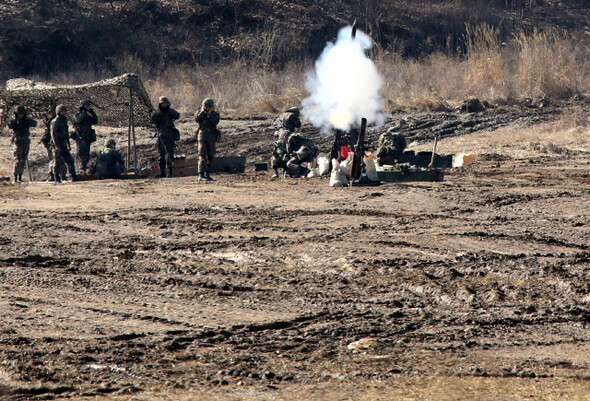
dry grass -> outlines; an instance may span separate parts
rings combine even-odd
[[[441,101],[454,105],[469,97],[475,97],[497,104],[513,104],[525,98],[538,99],[565,99],[577,94],[590,91],[590,45],[587,40],[571,37],[561,31],[550,29],[542,32],[537,30],[530,33],[521,32],[507,43],[500,42],[498,30],[485,24],[475,27],[467,26],[465,37],[466,52],[464,57],[452,56],[444,54],[434,54],[422,60],[403,59],[394,54],[380,55],[376,63],[387,79],[384,94],[391,109],[401,105],[426,110],[441,108]]]
[[[542,31],[536,29],[529,35],[522,32],[517,34],[514,41],[518,49],[518,73],[517,78],[522,94],[531,98],[541,98],[568,97],[579,92],[583,78],[588,74],[587,63],[588,55],[580,57],[576,44],[568,37],[567,33],[554,29]],[[581,63],[583,59],[587,60]]]
[[[467,26],[464,38],[466,52],[462,55],[436,53],[420,60],[403,58],[397,54],[376,49],[370,54],[386,81],[382,93],[386,100],[387,111],[403,108],[438,111],[458,106],[466,98],[475,97],[497,104],[513,104],[525,98],[539,99],[543,98],[562,99],[578,93],[590,92],[590,43],[557,30],[521,32],[507,43],[501,43],[497,29],[485,24],[475,27]],[[305,88],[305,74],[312,66],[312,62],[292,61],[280,69],[267,67],[266,60],[283,46],[280,38],[272,35],[272,29],[267,37],[256,47],[260,60],[247,63],[241,60],[225,65],[210,66],[190,65],[174,65],[154,68],[131,56],[114,61],[119,72],[135,72],[142,76],[147,90],[154,101],[162,94],[170,97],[175,108],[184,113],[193,113],[205,97],[215,98],[219,109],[227,115],[262,115],[300,104],[307,95]],[[50,80],[60,83],[81,83],[105,78],[113,74],[82,67],[76,75],[54,75]]]

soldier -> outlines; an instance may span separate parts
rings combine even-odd
[[[48,155],[49,163],[49,168],[47,178],[48,181],[55,181],[54,173],[55,165],[55,160],[53,150],[53,143],[51,137],[51,124],[52,120],[56,117],[55,108],[56,107],[52,107],[49,116],[45,117],[44,124],[46,128],[43,136],[40,143],[42,143],[46,149]],[[67,170],[63,164],[62,169],[60,173],[62,180],[66,180],[66,176]]]
[[[71,139],[76,140],[78,149],[78,155],[81,161],[81,169],[85,174],[86,172],[90,158],[90,151],[91,143],[96,141],[96,133],[92,126],[98,124],[98,119],[96,113],[91,107],[91,100],[81,100],[79,111],[75,116],[75,124],[74,122],[75,132]]]
[[[286,147],[286,143],[281,139],[274,143],[274,147],[273,152],[271,156],[270,163],[271,168],[275,171],[271,178],[279,178],[279,168],[283,169],[285,172],[287,168],[287,162],[290,158]]]
[[[15,160],[14,167],[14,179],[15,183],[22,182],[22,177],[28,157],[30,146],[30,127],[37,127],[37,121],[28,118],[26,108],[22,105],[17,107],[14,113],[15,118],[8,123],[8,127],[13,130],[13,137],[12,142],[16,144],[16,149],[14,153]]]
[[[301,176],[305,176],[309,173],[309,169],[303,167],[301,164],[307,162],[312,162],[315,158],[317,156],[318,150],[317,146],[309,139],[299,134],[292,134],[286,131],[285,130],[280,138],[285,142],[287,151],[290,157],[286,164],[287,170],[292,178],[298,178]]]
[[[281,128],[285,129],[290,132],[294,132],[296,129],[301,127],[300,112],[297,107],[293,107],[288,109],[278,118],[278,122]]]
[[[158,137],[158,149],[160,156],[159,162],[160,172],[157,178],[166,177],[166,165],[169,169],[169,177],[173,177],[173,167],[175,144],[180,138],[180,132],[175,128],[174,121],[180,118],[180,114],[170,107],[170,103],[167,97],[161,96],[159,100],[158,110],[154,111],[152,115],[152,121],[156,124],[156,128]]]
[[[58,183],[62,181],[61,172],[65,163],[66,164],[71,177],[71,181],[77,181],[77,177],[73,158],[70,151],[70,144],[68,130],[67,107],[64,105],[58,105],[55,110],[57,116],[51,122],[51,137],[53,142],[55,162],[54,172],[55,182]]]
[[[210,175],[216,150],[216,143],[221,139],[221,132],[216,128],[220,120],[220,116],[218,112],[214,110],[214,99],[208,98],[202,102],[202,110],[195,113],[195,121],[199,124],[198,139],[199,165],[198,163],[199,181],[213,181]]]
[[[397,134],[390,130],[380,135],[378,142],[378,148],[376,152],[377,161],[380,166],[386,165],[394,165],[401,157],[406,147],[406,138],[401,134]]]
[[[97,176],[102,179],[107,178],[118,178],[125,169],[125,164],[122,156],[116,149],[116,140],[111,138],[106,141],[104,149],[100,151],[97,161],[93,169]]]

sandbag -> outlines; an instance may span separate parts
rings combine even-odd
[[[350,153],[348,158],[341,162],[339,167],[340,173],[347,177],[351,177],[352,173],[353,162],[354,154]]]
[[[312,168],[308,174],[307,177],[308,178],[321,177],[319,168]]]
[[[348,180],[344,174],[342,174],[341,169],[340,163],[335,159],[332,162],[333,168],[330,179],[330,186],[333,187],[338,187],[347,186],[348,184]]]
[[[454,168],[461,167],[465,167],[473,163],[475,157],[471,154],[467,154],[461,153],[462,154],[455,155],[453,158],[452,163],[452,167]]]
[[[319,157],[318,158],[318,167],[320,175],[322,176],[330,174],[330,162],[328,158],[329,157],[321,156]]]
[[[367,177],[372,181],[379,181],[379,180],[376,168],[376,164],[372,154],[369,154],[364,157],[365,169]]]

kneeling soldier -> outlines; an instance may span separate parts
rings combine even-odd
[[[96,164],[93,169],[98,177],[102,179],[107,178],[119,178],[125,168],[125,164],[122,155],[116,149],[116,140],[111,138],[106,141],[104,149],[100,151]]]
[[[289,153],[290,157],[286,164],[287,170],[291,177],[296,178],[307,175],[309,173],[309,169],[303,167],[301,164],[307,162],[312,162],[315,158],[317,156],[318,150],[317,146],[309,139],[299,134],[291,134],[287,131],[283,131],[281,135],[283,140],[286,144],[287,152]]]
[[[271,156],[270,162],[270,166],[274,171],[274,175],[270,178],[279,178],[279,168],[286,172],[287,167],[287,163],[290,157],[287,151],[286,143],[281,139],[274,143],[274,147],[273,152]]]

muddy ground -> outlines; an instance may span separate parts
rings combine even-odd
[[[326,179],[270,181],[268,171],[218,176],[214,183],[199,183],[193,177],[28,185],[0,184],[0,400],[57,399],[176,400],[207,399],[255,400],[276,399],[356,400],[361,399],[590,399],[590,148],[541,153],[534,147],[518,156],[488,151],[481,140],[501,126],[532,127],[571,112],[588,113],[585,103],[558,107],[509,109],[482,114],[420,113],[393,116],[390,126],[405,118],[413,129],[407,136],[424,141],[453,120],[460,129],[443,135],[470,138],[482,148],[473,166],[447,171],[443,183],[386,184],[379,187],[332,189]],[[223,120],[226,141],[221,148],[224,154],[251,153],[250,163],[264,159],[273,130],[270,119],[247,121]],[[0,167],[6,168],[12,155],[7,138],[0,138]],[[31,160],[36,180],[44,174],[41,147],[37,147]],[[140,130],[142,165],[153,152],[146,132]],[[191,153],[192,139],[185,133],[184,153]],[[101,137],[118,130],[101,128]],[[320,141],[325,151],[330,140]]]

